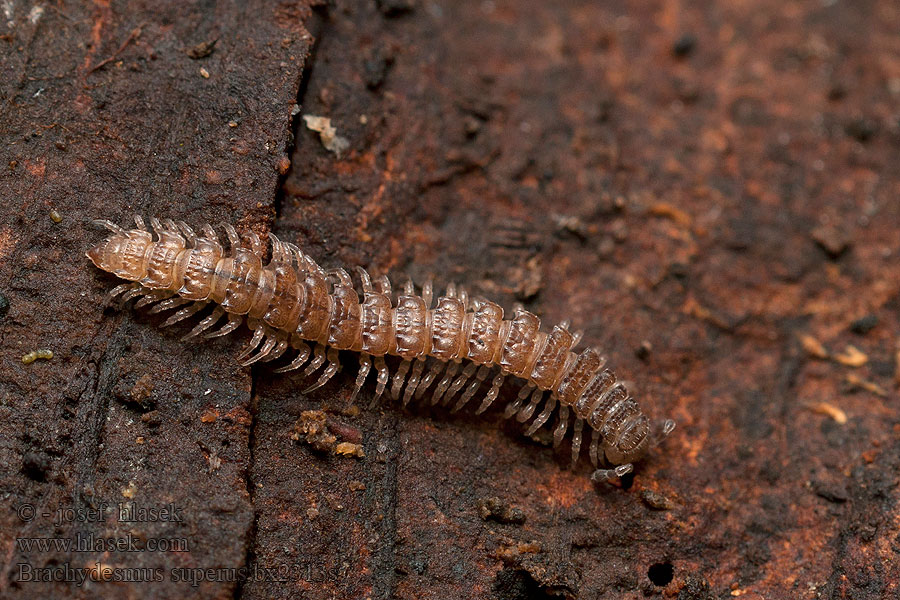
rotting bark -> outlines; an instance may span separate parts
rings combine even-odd
[[[245,476],[250,470],[250,374],[220,366],[229,344],[187,345],[156,328],[159,319],[104,310],[103,297],[112,281],[85,266],[84,251],[103,234],[88,224],[92,218],[108,218],[126,225],[133,215],[183,218],[192,222],[233,222],[264,235],[271,222],[280,169],[284,169],[292,142],[290,125],[305,57],[313,40],[302,25],[311,12],[305,3],[232,2],[208,6],[179,2],[118,2],[87,5],[5,2],[0,53],[0,165],[0,291],[10,304],[0,326],[5,359],[0,363],[2,453],[0,487],[8,508],[0,517],[2,535],[0,597],[232,597],[238,589],[237,574],[246,564],[254,513]],[[23,548],[16,538],[83,540],[91,550]],[[137,509],[171,507],[166,519],[126,522],[118,518],[118,505]],[[65,582],[59,578],[120,578],[126,569],[146,569],[130,575],[151,583]],[[53,349],[54,358],[25,365],[18,358],[39,346]],[[130,540],[139,551],[105,551],[93,540]],[[37,573],[56,578],[52,583],[28,582]],[[74,517],[54,526],[57,510]],[[53,209],[63,218],[58,224],[49,214]],[[159,539],[169,548],[149,549]],[[197,570],[220,569],[210,576]]]
[[[797,7],[764,1],[751,7],[712,1],[686,7],[584,3],[336,2],[318,23],[304,4],[183,8],[129,3],[89,9],[46,7],[35,22],[18,2],[1,61],[4,138],[0,196],[22,200],[0,216],[0,293],[11,305],[0,317],[0,409],[3,437],[0,485],[12,508],[0,520],[5,568],[0,596],[33,596],[34,584],[16,583],[15,563],[122,566],[246,569],[246,582],[154,583],[127,592],[144,597],[341,598],[637,598],[646,597],[887,598],[897,594],[897,468],[900,455],[896,352],[900,318],[900,202],[896,13],[877,1],[865,13],[846,3]],[[187,345],[137,312],[101,312],[99,302],[110,281],[84,264],[81,252],[97,235],[83,224],[100,215],[121,221],[134,212],[221,222],[295,241],[325,266],[362,265],[376,273],[458,283],[508,306],[519,300],[550,324],[570,318],[632,384],[647,411],[678,420],[679,428],[620,488],[592,486],[586,466],[567,470],[567,447],[554,453],[543,436],[527,439],[496,410],[482,416],[387,403],[371,409],[367,387],[354,410],[345,407],[355,374],[354,356],[330,385],[305,397],[300,375],[276,376],[265,366],[242,372],[233,362],[239,341]],[[189,553],[96,554],[17,553],[13,538],[79,534],[187,538]],[[24,522],[14,511],[21,506],[88,509],[106,500],[178,506],[186,522],[145,524]],[[329,436],[362,447],[362,455],[339,456],[294,435],[304,411],[323,409]],[[288,163],[290,106],[298,100],[305,114],[326,117],[350,146],[339,153],[296,121],[297,143]],[[124,594],[121,584],[42,587],[55,597]],[[55,358],[22,366],[19,356],[46,345]],[[302,84],[298,78],[311,44],[307,29],[320,37]],[[64,214],[61,226],[48,218],[51,207]]]
[[[895,95],[877,84],[879,69],[893,70],[891,24],[840,5],[790,14],[777,2],[742,7],[708,2],[671,14],[660,7],[500,2],[482,6],[430,2],[393,17],[379,16],[376,4],[339,3],[331,12],[305,98],[304,113],[327,117],[351,146],[338,158],[310,131],[300,133],[275,231],[303,246],[326,266],[360,264],[377,273],[459,282],[508,306],[521,300],[551,323],[571,317],[633,382],[646,408],[680,422],[672,438],[643,464],[628,489],[594,489],[582,469],[566,471],[566,448],[556,454],[498,417],[390,406],[339,417],[363,430],[367,460],[311,456],[281,435],[303,410],[325,403],[339,409],[352,388],[356,362],[347,356],[345,375],[316,397],[297,399],[298,379],[260,377],[257,461],[258,561],[307,565],[313,572],[294,588],[312,598],[348,596],[435,598],[726,596],[882,598],[895,593],[896,437],[895,347],[898,328],[898,224]],[[524,524],[483,521],[478,508],[495,497],[525,513]],[[858,369],[840,361],[846,345],[857,345],[870,359]],[[802,335],[820,340],[828,354],[824,361],[803,350]],[[869,313],[879,325],[859,335],[850,325]],[[276,588],[261,583],[245,588],[250,597],[268,597]],[[385,589],[385,547],[392,551],[392,589]],[[388,540],[377,523],[391,514],[397,530]],[[853,515],[879,514],[862,535]],[[381,494],[388,477],[396,477],[396,500]],[[876,130],[862,139],[853,123],[862,119]],[[880,482],[876,493],[867,493],[869,476]]]

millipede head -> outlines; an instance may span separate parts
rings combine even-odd
[[[135,229],[126,231],[105,220],[100,220],[93,223],[111,230],[112,234],[86,251],[86,255],[98,268],[134,282],[144,276],[143,256],[148,245],[152,243],[152,236],[149,232]]]

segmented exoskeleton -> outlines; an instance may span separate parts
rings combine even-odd
[[[418,296],[410,280],[394,299],[389,279],[383,275],[373,282],[365,269],[357,268],[363,291],[362,301],[345,269],[324,270],[298,248],[271,235],[271,260],[264,265],[268,245],[251,232],[245,247],[233,225],[223,226],[230,246],[226,252],[213,228],[205,224],[198,234],[182,221],[150,219],[156,239],[137,215],[136,229],[126,230],[107,220],[95,221],[113,234],[86,253],[96,266],[131,282],[117,286],[110,294],[124,302],[139,297],[135,308],[152,304],[151,313],[177,309],[162,325],[175,324],[211,306],[213,310],[183,338],[216,337],[231,333],[244,321],[253,333],[248,347],[237,357],[243,365],[276,360],[292,348],[296,355],[290,363],[274,370],[281,373],[306,366],[304,377],[325,366],[319,378],[304,394],[322,386],[338,372],[340,349],[359,353],[360,368],[350,402],[356,397],[373,367],[377,370],[376,400],[390,384],[391,395],[405,405],[434,387],[430,402],[449,404],[462,391],[452,410],[465,406],[491,374],[491,386],[475,411],[481,414],[495,401],[506,378],[520,378],[526,382],[504,414],[528,425],[528,436],[546,424],[558,407],[558,421],[553,431],[554,444],[559,446],[570,427],[573,431],[571,450],[573,465],[579,457],[585,422],[591,431],[590,458],[596,469],[592,478],[599,481],[631,472],[633,463],[670,432],[675,423],[668,419],[653,426],[610,369],[604,369],[605,359],[594,348],[573,352],[582,335],[568,331],[568,322],[542,333],[538,316],[520,308],[506,321],[502,307],[490,301],[469,298],[466,291],[451,284],[433,308],[433,290],[427,282]],[[385,359],[388,354],[402,358],[391,383]],[[217,332],[210,329],[225,318]]]

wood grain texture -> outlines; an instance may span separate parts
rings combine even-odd
[[[212,222],[233,221],[258,229],[271,220],[282,161],[291,141],[291,116],[311,39],[301,23],[310,10],[302,3],[274,5],[267,2],[184,3],[167,2],[4,3],[0,15],[0,290],[9,306],[0,323],[4,359],[0,363],[0,492],[4,508],[0,517],[0,597],[232,598],[240,586],[233,575],[190,584],[175,580],[200,568],[242,569],[254,528],[254,509],[246,475],[251,463],[251,379],[248,373],[219,367],[222,348],[187,348],[175,338],[158,335],[149,322],[104,312],[103,298],[110,283],[68,261],[96,232],[89,221],[101,213],[120,219],[136,213],[194,214]],[[175,551],[112,551],[89,543],[89,551],[21,548],[16,538],[126,539],[143,549],[150,540],[173,540]],[[174,507],[180,520],[124,522],[115,510],[120,502],[140,508]],[[57,581],[77,575],[113,576],[122,568],[147,569],[162,580],[140,583]],[[18,358],[35,348],[51,348],[54,359],[24,365]],[[191,48],[218,39],[208,57],[191,58]],[[51,582],[29,582],[27,569],[50,574]],[[32,520],[21,519],[15,511],[28,504],[38,513]],[[59,510],[74,517],[54,525]]]
[[[896,3],[664,2],[383,2],[336,2],[314,18],[303,4],[142,4],[48,5],[33,23],[31,5],[12,1],[14,27],[0,20],[0,199],[0,280],[0,412],[2,596],[107,597],[372,598],[885,598],[897,595],[898,485],[897,341],[900,337],[898,49]],[[151,319],[100,311],[98,303],[110,281],[70,263],[94,240],[85,223],[98,215],[123,221],[134,212],[238,226],[298,243],[324,268],[358,263],[376,274],[459,282],[508,308],[517,300],[548,323],[570,318],[634,385],[646,410],[679,421],[673,436],[620,488],[594,486],[547,437],[525,438],[495,410],[477,418],[472,413],[385,407],[343,411],[356,381],[345,367],[326,388],[304,397],[300,378],[237,368],[235,342],[187,347]],[[87,566],[97,557],[111,564],[248,568],[246,582],[27,587],[10,564]],[[175,503],[186,522],[130,525],[25,521],[14,512],[21,505],[80,508],[131,497],[140,505]],[[109,536],[188,537],[194,544],[187,553],[73,554],[18,552],[15,537],[73,536],[80,531]],[[293,155],[286,157],[292,103],[298,101],[320,132],[300,123]],[[306,78],[299,80],[314,23],[322,24]],[[22,365],[23,354],[50,348],[54,358]]]

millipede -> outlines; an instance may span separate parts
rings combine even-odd
[[[150,230],[140,216],[135,216],[135,229],[125,229],[108,220],[93,221],[112,233],[85,254],[99,268],[127,281],[110,290],[110,298],[125,303],[136,298],[135,308],[148,307],[151,314],[174,310],[161,326],[172,325],[212,308],[182,339],[225,337],[245,323],[253,333],[248,346],[236,357],[241,365],[292,359],[273,371],[281,373],[305,367],[304,378],[323,370],[305,394],[324,386],[339,370],[339,350],[358,353],[360,366],[350,401],[354,401],[374,368],[376,383],[373,404],[389,388],[391,396],[405,405],[431,391],[430,403],[448,405],[454,412],[466,406],[490,378],[490,386],[474,411],[480,415],[493,404],[506,380],[525,381],[515,398],[506,405],[504,416],[527,424],[526,435],[535,433],[556,415],[552,438],[557,447],[571,430],[571,459],[574,466],[580,457],[585,424],[590,431],[589,456],[595,469],[591,479],[600,482],[632,472],[633,465],[672,431],[675,422],[668,419],[653,424],[594,347],[574,353],[582,335],[565,322],[542,332],[538,316],[519,307],[508,320],[501,305],[481,298],[470,298],[466,290],[451,283],[435,302],[432,283],[426,282],[418,295],[411,280],[395,296],[386,274],[374,279],[361,266],[356,269],[363,294],[359,294],[349,273],[343,268],[324,270],[297,246],[270,234],[268,243],[251,231],[242,239],[233,225],[222,225],[228,244],[227,251],[214,228],[206,223],[197,232],[182,221],[150,219]],[[392,380],[385,356],[400,357]]]

